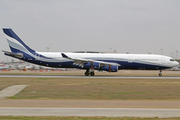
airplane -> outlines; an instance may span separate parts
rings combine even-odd
[[[146,54],[123,54],[101,53],[80,53],[58,52],[38,52],[32,49],[28,46],[14,33],[12,29],[8,28],[3,28],[3,31],[8,42],[11,52],[2,50],[3,51],[5,55],[16,58],[21,60],[39,65],[48,67],[61,68],[75,68],[82,69],[86,70],[85,75],[88,76],[93,76],[95,75],[94,71],[97,70],[101,70],[109,72],[116,72],[119,70],[124,69],[145,70],[160,70],[159,76],[162,76],[162,73],[161,73],[163,69],[171,68],[176,66],[180,64],[172,58],[167,56],[162,55]]]
[[[6,65],[2,62],[0,65],[0,70],[9,70],[10,68],[11,67]]]

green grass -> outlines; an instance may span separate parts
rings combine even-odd
[[[8,86],[9,86],[17,84],[18,85],[30,85],[24,89],[24,90],[20,92],[19,97],[17,95],[9,98],[10,99],[75,99],[104,100],[180,100],[180,80],[176,79],[121,79],[101,78],[0,78],[0,91]]]
[[[146,118],[130,117],[114,117],[116,118],[110,117],[33,117],[17,116],[18,117],[14,116],[0,116],[0,120],[179,120],[180,118],[156,118],[158,117],[154,118]]]

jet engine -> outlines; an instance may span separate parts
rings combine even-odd
[[[84,64],[84,68],[99,69],[100,67],[100,63],[96,62],[89,62]]]
[[[110,72],[117,72],[118,70],[118,66],[111,65],[107,65],[105,66],[104,66],[100,69],[102,70]]]

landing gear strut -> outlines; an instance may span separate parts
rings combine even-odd
[[[162,70],[160,70],[159,77],[163,76],[162,75],[162,72],[161,74]]]
[[[90,76],[88,75],[94,76],[95,75],[94,70],[95,69],[87,69],[85,73],[85,76]]]

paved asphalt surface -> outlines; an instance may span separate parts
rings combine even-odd
[[[14,86],[10,86],[0,91],[0,99],[4,99],[4,98],[13,96],[20,92],[21,91],[26,87],[29,85],[12,85]]]
[[[3,116],[10,116],[8,115],[17,116],[96,116],[115,117],[157,117],[161,118],[176,117],[180,117],[180,109],[151,109],[133,108],[38,108],[22,107],[24,108],[16,107],[0,107],[0,115]]]
[[[0,75],[0,77],[30,77],[34,78],[32,77],[45,78],[128,78],[143,79],[180,79],[180,77],[160,77],[156,76],[158,77],[147,76],[143,77],[145,76],[87,76],[73,75],[61,75],[63,76],[59,75],[60,76],[56,75]]]

